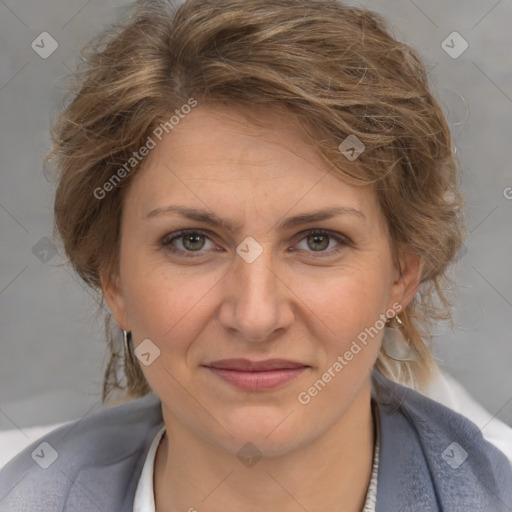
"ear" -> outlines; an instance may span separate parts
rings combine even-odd
[[[116,272],[115,274],[101,274],[100,278],[103,294],[111,312],[114,318],[120,327],[126,331],[130,330],[129,322],[127,317],[126,304],[123,294],[119,276]]]
[[[401,305],[403,310],[409,304],[417,292],[421,283],[421,279],[425,262],[418,251],[409,246],[405,246],[400,249],[399,258],[399,267],[395,269],[395,279],[391,290],[390,305],[397,302]]]

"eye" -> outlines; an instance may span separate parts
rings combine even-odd
[[[184,230],[177,233],[172,233],[168,235],[162,240],[162,244],[172,252],[189,256],[195,252],[205,252],[200,250],[206,245],[204,240],[206,239],[211,241],[210,237],[202,230]],[[173,246],[176,240],[182,248]]]
[[[192,253],[204,254],[203,248],[207,247],[207,240],[211,243],[210,249],[219,249],[212,241],[211,237],[204,230],[192,230],[190,229],[168,234],[162,240],[162,245],[167,249],[173,253],[189,257],[197,257]],[[300,239],[301,243],[304,239],[307,248],[298,249],[320,254],[316,257],[321,257],[339,252],[351,243],[345,237],[327,230],[318,229],[309,231]],[[327,251],[333,240],[338,243],[338,247]]]
[[[345,246],[349,245],[349,241],[344,237],[327,230],[318,229],[312,230],[306,233],[306,236],[300,240],[304,240],[307,248],[312,249],[312,253],[321,253],[318,257],[330,256],[331,255],[340,252]],[[331,244],[333,240],[337,242],[338,246],[328,251],[326,250]]]

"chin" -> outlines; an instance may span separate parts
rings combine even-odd
[[[246,408],[242,408],[222,422],[233,437],[222,435],[222,441],[216,440],[217,444],[221,444],[223,449],[237,456],[242,448],[250,443],[246,449],[255,451],[268,458],[282,456],[308,442],[307,438],[312,436],[311,432],[304,431],[307,421],[301,421],[293,414],[288,415],[290,411],[270,410],[256,407],[252,412]]]

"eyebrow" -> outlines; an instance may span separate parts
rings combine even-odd
[[[206,210],[202,210],[190,207],[171,205],[169,206],[156,208],[147,214],[145,218],[148,219],[163,215],[175,213],[192,220],[208,224],[214,227],[221,227],[232,233],[238,232],[242,226],[233,224],[229,219],[221,218],[214,213]],[[282,230],[289,229],[300,225],[329,219],[341,215],[352,215],[366,220],[364,213],[356,209],[349,207],[335,206],[301,214],[282,220],[277,227]]]

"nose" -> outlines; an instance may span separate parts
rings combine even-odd
[[[287,285],[284,267],[275,263],[270,249],[264,249],[256,259],[246,258],[237,254],[232,271],[227,276],[223,290],[222,305],[220,311],[220,322],[231,334],[236,336],[240,339],[251,342],[261,342],[271,340],[283,333],[291,325],[295,318],[293,302],[296,296]]]

